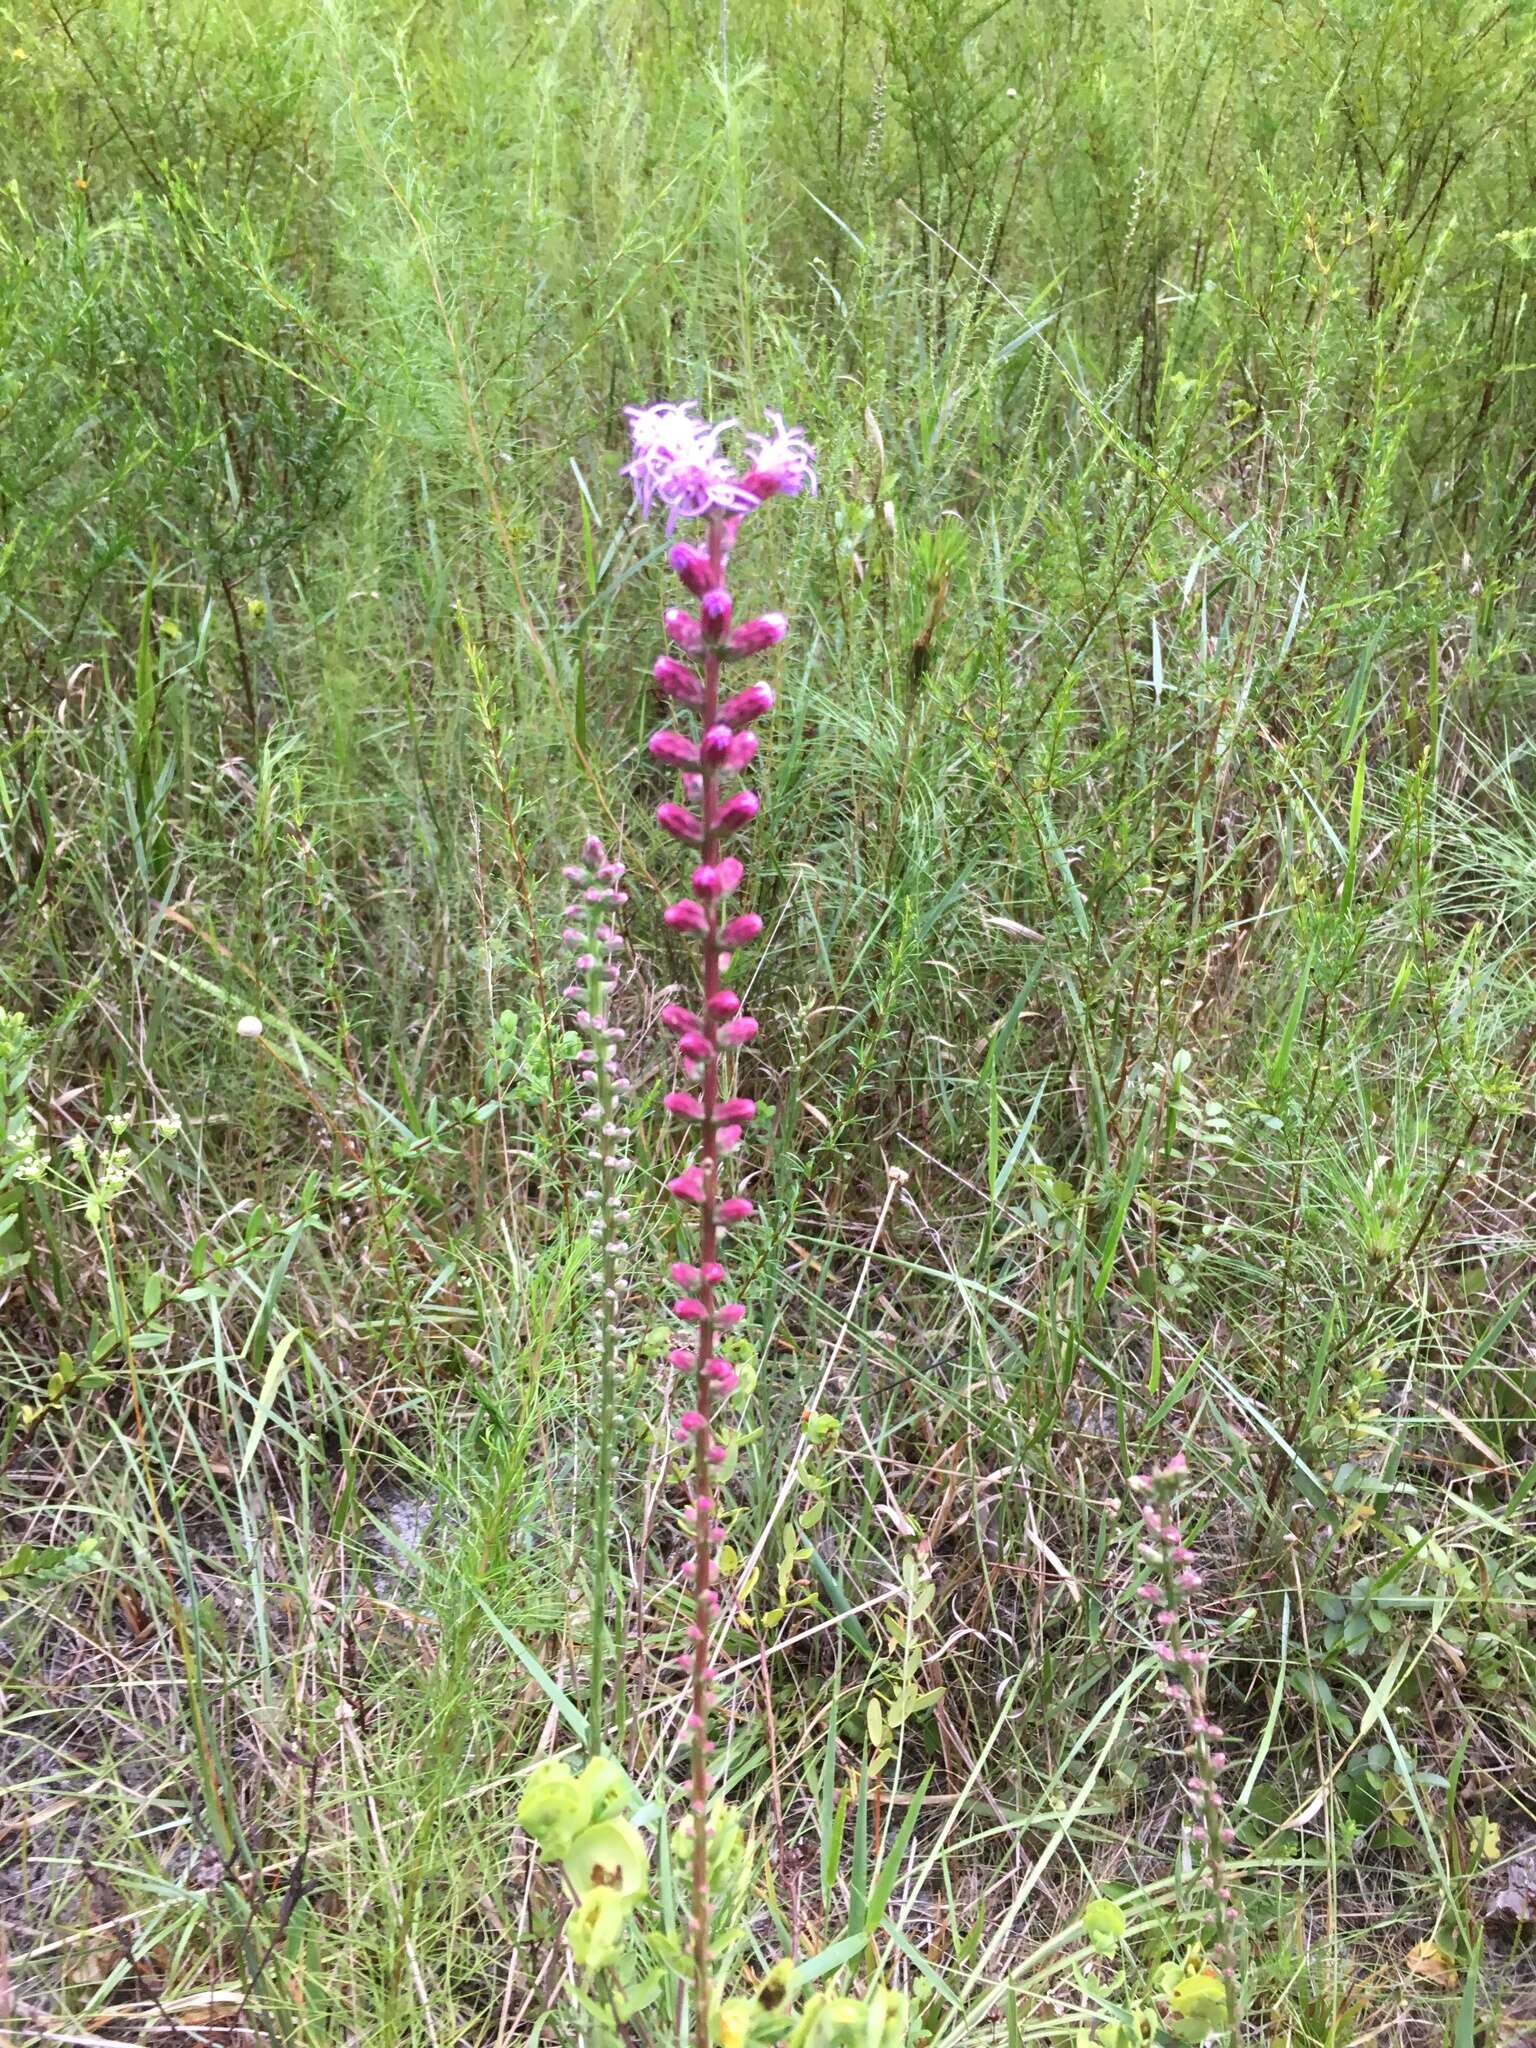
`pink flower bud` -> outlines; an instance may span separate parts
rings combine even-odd
[[[787,619],[780,613],[767,613],[736,628],[727,640],[727,649],[732,655],[747,656],[766,650],[782,641],[787,631]]]
[[[708,920],[698,903],[691,900],[681,900],[669,906],[664,913],[664,922],[671,928],[702,935],[708,932]]]
[[[757,1035],[758,1023],[755,1018],[745,1015],[738,1015],[723,1026],[720,1035],[722,1041],[733,1046],[739,1046],[747,1043]]]
[[[680,1288],[691,1289],[697,1287],[700,1281],[700,1269],[696,1266],[679,1260],[670,1266],[670,1277]]]
[[[734,1016],[741,1009],[741,998],[734,990],[721,990],[708,998],[704,1006],[706,1017],[722,1019]]]
[[[707,1038],[697,1031],[686,1031],[679,1037],[678,1050],[684,1060],[700,1063],[706,1062],[714,1057],[714,1049]]]
[[[696,1361],[694,1350],[684,1347],[673,1347],[668,1354],[668,1361],[674,1369],[681,1372],[692,1369]]]
[[[648,748],[653,757],[681,766],[697,767],[700,756],[698,746],[681,733],[664,727],[649,735]]]
[[[669,1190],[678,1200],[700,1205],[706,1197],[702,1169],[695,1164],[669,1182]]]
[[[704,1104],[692,1093],[674,1091],[667,1094],[664,1099],[664,1107],[672,1114],[696,1121],[702,1120],[705,1114]],[[688,1272],[693,1275],[693,1279],[679,1281],[681,1285],[697,1285],[697,1269],[689,1267]]]
[[[728,921],[721,933],[721,944],[734,948],[750,943],[759,937],[763,928],[763,919],[755,913],[747,912],[739,914]]]
[[[735,735],[720,765],[728,773],[739,773],[749,765],[758,751],[758,741],[755,733],[746,732]]]
[[[672,658],[664,656],[657,660],[653,669],[653,676],[660,692],[695,709],[702,708],[704,701],[704,688],[701,679],[689,668]]]
[[[701,1323],[707,1319],[708,1312],[703,1302],[693,1297],[683,1297],[673,1303],[673,1312],[681,1320],[691,1323]]]
[[[754,1213],[753,1204],[746,1197],[729,1197],[718,1205],[717,1216],[720,1223],[724,1225],[730,1225],[749,1219]]]
[[[737,790],[721,807],[715,818],[715,828],[718,835],[725,836],[751,823],[757,816],[761,807],[759,797],[752,790]]]
[[[699,620],[685,611],[670,607],[664,614],[664,627],[669,638],[685,651],[692,652],[699,650],[704,644],[704,630]]]
[[[706,592],[701,599],[700,608],[701,619],[706,633],[712,637],[719,637],[728,630],[733,608],[730,593],[722,587],[715,587]]]
[[[701,821],[690,811],[677,803],[667,802],[658,806],[655,814],[658,822],[668,833],[686,843],[696,845],[701,844],[703,839],[703,829]]]
[[[743,1133],[742,1126],[735,1124],[726,1124],[717,1128],[716,1149],[720,1156],[728,1155],[736,1150],[742,1141]]]
[[[743,1123],[749,1122],[755,1116],[757,1105],[754,1099],[738,1096],[726,1099],[717,1105],[715,1114],[719,1120]]]
[[[717,1306],[714,1313],[715,1322],[724,1327],[729,1327],[740,1323],[746,1315],[745,1303],[733,1302]]]
[[[715,1260],[704,1264],[702,1268],[702,1280],[712,1286],[719,1286],[724,1284],[727,1276],[724,1266]]]
[[[718,709],[718,721],[738,731],[772,710],[775,702],[774,691],[765,683],[754,683],[728,699]]]
[[[691,1030],[696,1031],[701,1028],[701,1019],[693,1012],[678,1004],[670,1003],[663,1006],[660,1015],[662,1023],[669,1029],[678,1034]]]
[[[714,585],[714,574],[707,554],[686,544],[680,543],[673,546],[669,553],[669,564],[687,589],[696,597],[700,597]]]
[[[703,901],[715,901],[729,894],[739,885],[744,873],[741,862],[733,857],[727,857],[714,865],[702,864],[694,869],[691,880],[694,893]]]

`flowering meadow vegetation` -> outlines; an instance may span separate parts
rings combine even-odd
[[[0,1392],[0,2039],[16,2042],[630,2048],[1133,2048],[1223,2041],[1501,2048],[1536,2039],[1536,977],[1536,578],[1536,18],[1492,0],[789,0],[89,0],[0,0]]]

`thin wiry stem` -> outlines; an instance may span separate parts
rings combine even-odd
[[[593,1097],[583,1113],[590,1130],[586,1156],[594,1179],[585,1196],[593,1212],[590,1228],[599,1248],[596,1271],[599,1390],[597,1468],[591,1547],[588,1749],[594,1757],[602,1753],[606,1720],[607,1657],[619,1342],[627,1280],[623,1269],[629,1248],[623,1233],[629,1219],[622,1182],[630,1169],[620,1105],[630,1085],[620,1069],[617,1049],[624,1035],[608,1013],[619,974],[614,960],[622,944],[607,915],[628,900],[616,885],[624,871],[621,863],[609,860],[600,841],[590,837],[583,848],[584,860],[566,868],[566,877],[579,885],[578,899],[568,906],[564,943],[576,953],[575,968],[584,978],[566,989],[566,999],[581,1002],[575,1017],[587,1040],[580,1063]]]

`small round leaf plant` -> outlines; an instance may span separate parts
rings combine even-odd
[[[757,724],[775,705],[767,683],[726,677],[785,638],[787,619],[773,610],[738,622],[726,574],[745,519],[773,498],[816,493],[815,454],[802,433],[769,412],[767,432],[746,434],[747,461],[734,465],[721,446],[736,423],[701,421],[692,402],[628,408],[632,458],[625,470],[642,515],[664,512],[672,567],[695,607],[669,608],[663,623],[673,650],[654,663],[653,681],[678,718],[651,735],[650,754],[681,772],[680,796],[658,806],[658,823],[689,852],[688,889],[665,910],[665,923],[698,947],[698,995],[663,1010],[681,1071],[664,1107],[689,1135],[692,1156],[667,1184],[688,1239],[670,1270],[679,1336],[668,1357],[687,1389],[675,1427],[684,1485],[686,1647],[680,1657],[688,1764],[686,1813],[672,1833],[670,1864],[680,1905],[678,1938],[647,1925],[636,1943],[630,1926],[653,1893],[640,1796],[616,1764],[595,1753],[578,1776],[558,1758],[535,1767],[518,1813],[544,1862],[561,1870],[572,1904],[565,1930],[575,1977],[569,1987],[589,2038],[732,2048],[899,2048],[908,2028],[906,1998],[880,1987],[859,1998],[821,1989],[796,2010],[793,1965],[781,1961],[753,1984],[732,1986],[730,1961],[741,1943],[752,1884],[752,1842],[714,1786],[715,1640],[720,1620],[720,1487],[729,1468],[728,1403],[746,1390],[726,1348],[747,1310],[734,1296],[724,1259],[727,1236],[751,1220],[754,1206],[732,1181],[757,1104],[731,1087],[731,1061],[758,1031],[728,980],[733,956],[762,936],[762,917],[738,904],[745,873],[739,848],[761,805],[744,778],[758,750]],[[597,1165],[621,1157],[621,1118],[605,1084],[617,1074],[616,1036],[602,1006],[612,989],[617,936],[605,919],[619,901],[620,866],[590,841],[577,880],[594,921],[576,916],[567,937],[590,981],[579,1022],[590,1032]],[[603,1384],[610,1380],[619,1294],[605,1259],[622,1251],[622,1188],[598,1181],[596,1230],[604,1246]],[[593,1686],[593,1749],[600,1739],[601,1680]]]

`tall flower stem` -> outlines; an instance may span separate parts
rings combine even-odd
[[[665,656],[652,671],[660,693],[698,716],[699,738],[667,727],[650,736],[651,754],[681,770],[686,804],[663,802],[655,814],[665,830],[695,852],[690,894],[664,913],[668,926],[699,941],[701,993],[699,1011],[669,1003],[661,1017],[676,1035],[680,1065],[699,1091],[674,1090],[665,1097],[668,1112],[699,1128],[693,1161],[669,1183],[669,1192],[696,1215],[696,1260],[678,1260],[670,1270],[682,1293],[672,1309],[693,1334],[668,1354],[673,1368],[692,1377],[693,1404],[677,1423],[690,1496],[682,1518],[691,1543],[685,1572],[691,1593],[686,1652],[689,1779],[687,1975],[691,1982],[693,2048],[710,2048],[714,2006],[712,1860],[719,1849],[711,1807],[714,1689],[712,1641],[720,1610],[718,1476],[727,1458],[717,1419],[740,1376],[718,1347],[722,1332],[743,1320],[746,1305],[730,1299],[720,1246],[724,1232],[753,1215],[750,1199],[721,1192],[722,1163],[740,1144],[757,1106],[751,1099],[722,1093],[721,1059],[753,1038],[757,1027],[726,982],[731,956],[763,934],[760,916],[721,908],[743,879],[742,862],[722,849],[758,816],[759,799],[746,787],[723,792],[722,783],[747,769],[758,748],[751,726],[774,706],[773,690],[756,683],[721,701],[722,666],[775,647],[787,631],[783,616],[773,612],[732,627],[733,604],[724,575],[741,521],[771,497],[815,490],[814,455],[801,434],[772,413],[773,433],[753,436],[753,467],[739,476],[718,446],[730,422],[711,425],[694,418],[694,406],[664,403],[628,409],[634,460],[627,468],[643,513],[665,504],[670,533],[680,518],[705,520],[706,548],[677,544],[670,562],[699,611],[668,610],[666,634],[699,668]]]

